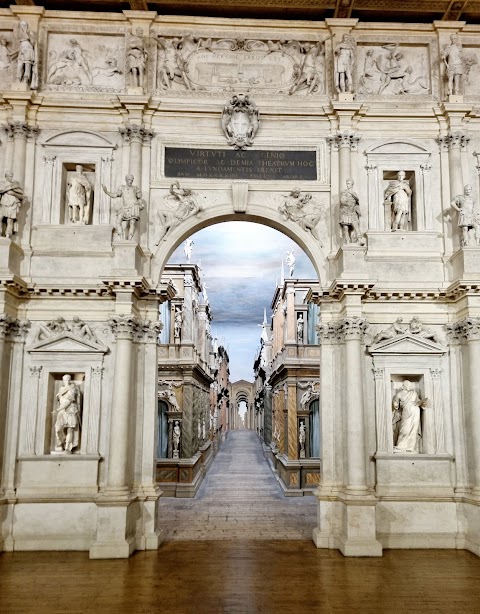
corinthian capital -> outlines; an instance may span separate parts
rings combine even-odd
[[[154,131],[140,124],[127,124],[119,128],[119,131],[125,143],[131,142],[150,143],[154,135]]]
[[[467,341],[475,340],[480,340],[480,317],[468,317],[459,323],[461,327],[462,334]]]
[[[160,333],[163,328],[163,324],[157,321],[153,322],[149,320],[144,321],[140,321],[139,327],[137,331],[137,340],[143,342],[156,342]]]
[[[352,150],[356,150],[359,141],[361,137],[356,133],[352,131],[344,130],[346,131],[339,131],[336,135],[330,136],[328,140],[332,146],[334,145],[340,148],[347,147]]]
[[[339,327],[338,323],[328,323],[320,322],[316,327],[316,329],[320,344],[324,345],[338,343],[341,339]]]
[[[367,321],[363,318],[354,316],[344,318],[339,324],[341,328],[340,331],[343,336],[345,340],[363,340],[363,336],[365,332],[369,325]]]
[[[116,315],[109,318],[108,323],[113,333],[116,338],[122,338],[133,339],[133,335],[141,328],[141,321],[137,317],[130,315]]]

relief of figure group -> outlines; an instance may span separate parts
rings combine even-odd
[[[473,67],[478,64],[477,50],[473,46],[464,48],[458,34],[452,33],[448,44],[441,44],[437,57],[432,41],[357,41],[353,34],[345,33],[339,40],[336,35],[319,37],[315,40],[194,37],[190,32],[177,36],[167,36],[161,31],[136,28],[130,32],[76,33],[47,32],[45,66],[42,76],[42,88],[85,91],[123,91],[133,88],[139,93],[152,89],[158,92],[177,91],[231,91],[240,88],[287,95],[331,95],[376,96],[433,95],[434,74],[441,73],[444,97],[478,93],[476,83],[470,76]],[[8,81],[20,83],[31,90],[39,88],[39,53],[38,36],[25,21],[19,21],[10,35],[7,31],[0,36],[0,86],[8,88]],[[332,84],[328,84],[327,60],[332,62]]]

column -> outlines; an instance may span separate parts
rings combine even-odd
[[[386,404],[384,368],[374,368],[373,372],[375,384],[375,409],[376,419],[377,441],[377,453],[388,453],[393,454],[393,436],[392,429],[391,408]]]
[[[360,138],[356,133],[348,130],[338,132],[334,139],[335,143],[338,147],[339,157],[339,193],[345,189],[347,179],[351,178],[351,152],[356,149],[358,143]]]
[[[442,369],[438,368],[431,368],[430,371],[433,387],[433,409],[435,430],[434,435],[434,453],[446,453],[445,438],[445,434],[443,410],[443,400],[441,380]]]
[[[192,275],[187,273],[184,277],[184,302],[183,313],[182,336],[182,343],[193,343],[193,279]]]
[[[296,325],[295,302],[295,289],[293,283],[287,282],[286,295],[286,320],[285,324],[286,330],[286,343],[296,344]],[[306,329],[305,332],[306,335]]]
[[[110,318],[109,324],[116,339],[116,347],[113,382],[112,405],[110,432],[107,486],[107,490],[112,494],[127,495],[129,490],[127,483],[127,463],[129,452],[129,415],[133,397],[132,392],[133,336],[140,326],[139,320],[131,315],[118,315]]]
[[[86,432],[86,438],[85,452],[88,454],[92,454],[97,455],[99,452],[99,429],[101,402],[102,382],[104,368],[100,365],[95,367],[91,368],[90,391],[90,405],[88,417],[88,422]],[[82,449],[84,446],[83,441],[82,443]]]
[[[480,379],[479,375],[480,371],[480,318],[469,317],[463,320],[461,324],[463,334],[467,341],[467,354],[468,360],[463,363],[468,375],[467,380],[467,388],[465,392],[465,408],[467,415],[469,414],[470,429],[466,432],[467,440],[470,439],[472,466],[472,471],[470,477],[470,481],[473,485],[473,493],[480,496]]]
[[[432,215],[433,211],[431,206],[430,185],[431,164],[428,163],[420,164],[420,166],[422,177],[422,188],[423,194],[421,195],[422,203],[422,215],[420,216],[419,203],[417,200],[417,230],[433,230],[433,219]]]
[[[3,414],[4,404],[3,399],[4,389],[6,390],[9,379],[7,365],[5,364],[6,348],[6,338],[9,332],[9,330],[13,322],[12,318],[6,314],[0,314],[0,414]]]
[[[294,460],[298,459],[298,436],[297,413],[297,397],[295,381],[291,382],[289,380],[288,385],[287,401],[288,441],[288,458]]]
[[[456,195],[463,194],[464,186],[461,157],[461,149],[467,146],[470,139],[463,132],[458,131],[454,132],[449,132],[446,137],[441,137],[438,139],[441,146],[445,143],[448,147],[449,178],[450,182],[450,197],[453,199]]]
[[[19,181],[20,185],[23,187],[25,182],[26,160],[27,138],[35,138],[38,133],[38,128],[29,126],[23,122],[17,121],[11,123],[9,127],[11,132],[13,133],[13,155],[12,170],[15,180]]]
[[[110,224],[110,214],[111,198],[101,189],[99,197],[99,208],[93,211],[93,224]],[[112,173],[113,157],[109,155],[101,158],[101,183],[106,186],[109,191],[112,191]]]
[[[378,192],[378,183],[377,166],[372,163],[368,163],[365,167],[367,174],[368,204],[368,228],[372,230],[378,230],[382,229],[390,231],[391,230],[390,225],[386,229],[384,221],[380,220],[380,210]]]
[[[44,177],[43,182],[43,191],[42,214],[42,223],[48,224],[57,222],[51,218],[52,210],[53,187],[54,179],[54,173],[56,162],[56,156],[52,155],[44,156],[44,169],[43,173]]]
[[[341,324],[345,343],[345,371],[346,421],[347,438],[346,445],[347,469],[347,490],[354,494],[367,494],[366,456],[363,390],[364,386],[362,370],[363,357],[362,348],[363,333],[367,327],[367,322],[361,317],[346,317]]]

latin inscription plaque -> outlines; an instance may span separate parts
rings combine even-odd
[[[298,150],[279,151],[265,150],[237,150],[165,147],[164,177],[179,178],[239,179],[250,180],[288,180],[292,181],[317,180],[317,166],[316,151]]]

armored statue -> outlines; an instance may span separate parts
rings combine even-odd
[[[447,91],[448,95],[461,95],[463,87],[463,57],[462,46],[458,39],[458,35],[454,33],[450,35],[451,44],[444,46],[442,53],[442,58],[446,66],[447,86]]]
[[[122,200],[116,215],[116,231],[122,240],[133,240],[137,222],[140,218],[140,212],[145,206],[145,202],[142,198],[140,187],[133,185],[134,177],[129,173],[125,178],[126,184],[118,187],[117,191],[113,193],[109,192],[104,185],[102,187],[105,193],[112,198],[121,198]]]
[[[58,406],[52,413],[55,420],[54,426],[55,434],[55,451],[70,454],[79,445],[81,421],[80,410],[81,395],[79,387],[72,380],[71,375],[67,374],[62,377],[63,384],[56,396]]]
[[[470,196],[472,192],[472,185],[465,185],[464,190],[464,194],[455,196],[450,205],[458,212],[458,227],[462,229],[461,246],[468,246],[475,242],[476,239],[477,229],[479,225],[475,211],[475,200]]]
[[[0,235],[9,238],[16,232],[18,232],[18,212],[25,199],[25,196],[19,182],[13,180],[13,174],[10,170],[5,173],[5,181],[0,182]]]
[[[75,174],[70,177],[67,186],[66,198],[69,212],[69,219],[70,223],[88,224],[90,220],[91,208],[92,186],[83,172],[83,166],[77,165]]]
[[[35,36],[29,28],[28,24],[24,21],[20,21],[17,32],[16,41],[18,47],[16,52],[11,55],[17,55],[17,79],[20,83],[24,83],[33,90],[38,88],[38,75],[37,71],[38,67],[37,46]]]
[[[355,60],[355,40],[348,34],[344,34],[341,42],[335,49],[336,62],[335,69],[335,86],[337,93],[353,93],[353,81],[352,77]]]
[[[398,171],[396,180],[391,180],[384,194],[384,203],[392,205],[393,212],[391,226],[392,231],[407,229],[407,224],[410,218],[411,208],[410,199],[412,192],[409,182],[405,178],[405,171]]]
[[[364,242],[361,235],[359,224],[360,213],[359,198],[357,193],[353,191],[354,182],[351,178],[346,181],[346,189],[341,192],[340,197],[340,202],[339,223],[341,227],[344,241],[346,243],[358,243],[362,245]]]

